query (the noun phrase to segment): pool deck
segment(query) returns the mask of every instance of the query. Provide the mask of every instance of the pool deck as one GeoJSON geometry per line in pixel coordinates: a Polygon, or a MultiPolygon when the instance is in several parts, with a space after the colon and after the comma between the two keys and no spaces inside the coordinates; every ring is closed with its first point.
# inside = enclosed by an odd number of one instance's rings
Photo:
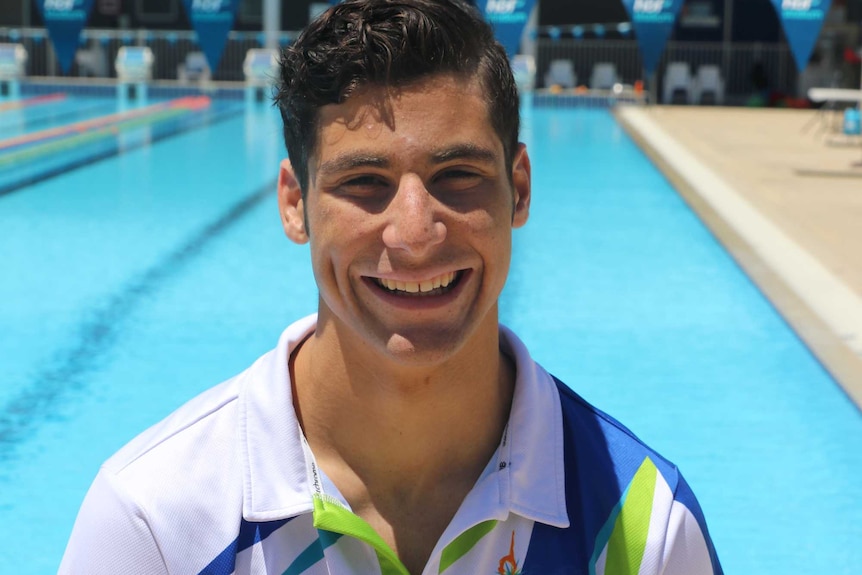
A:
{"type": "Polygon", "coordinates": [[[684,198],[786,319],[853,401],[862,409],[862,139],[840,135],[840,116],[812,110],[795,110],[667,106],[619,106],[614,111],[620,123],[660,168],[684,198]]]}

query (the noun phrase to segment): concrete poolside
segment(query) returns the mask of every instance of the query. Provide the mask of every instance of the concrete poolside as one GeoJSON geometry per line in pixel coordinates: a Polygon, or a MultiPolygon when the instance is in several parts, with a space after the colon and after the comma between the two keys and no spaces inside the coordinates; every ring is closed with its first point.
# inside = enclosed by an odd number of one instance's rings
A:
{"type": "Polygon", "coordinates": [[[841,119],[815,110],[796,110],[663,106],[620,106],[615,109],[618,120],[672,182],[679,192],[763,291],[857,405],[862,409],[862,141],[835,133],[841,119]]]}

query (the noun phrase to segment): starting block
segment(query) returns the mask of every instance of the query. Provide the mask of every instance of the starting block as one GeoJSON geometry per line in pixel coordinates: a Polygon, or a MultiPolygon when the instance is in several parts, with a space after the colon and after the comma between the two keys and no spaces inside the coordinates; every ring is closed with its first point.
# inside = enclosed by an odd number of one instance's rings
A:
{"type": "Polygon", "coordinates": [[[0,97],[8,97],[15,98],[20,97],[20,79],[26,75],[26,64],[28,57],[27,51],[22,44],[18,44],[0,43],[0,97]]]}
{"type": "Polygon", "coordinates": [[[123,100],[147,100],[147,85],[152,77],[152,68],[154,59],[152,51],[148,46],[123,46],[118,51],[115,61],[115,67],[117,74],[117,96],[123,100]]]}
{"type": "Polygon", "coordinates": [[[246,54],[243,65],[243,70],[245,78],[245,95],[246,103],[257,103],[264,102],[269,100],[271,88],[278,74],[278,66],[277,51],[270,49],[249,49],[246,54]]]}

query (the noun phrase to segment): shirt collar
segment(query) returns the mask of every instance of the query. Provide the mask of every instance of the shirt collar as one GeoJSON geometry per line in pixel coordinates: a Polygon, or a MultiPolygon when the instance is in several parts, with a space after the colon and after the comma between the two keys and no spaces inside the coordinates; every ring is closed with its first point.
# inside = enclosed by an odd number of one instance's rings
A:
{"type": "Polygon", "coordinates": [[[243,470],[243,517],[248,521],[262,522],[282,519],[313,511],[313,488],[302,444],[303,438],[293,405],[288,364],[288,358],[305,338],[314,331],[316,324],[316,313],[293,323],[282,334],[276,348],[263,356],[241,376],[245,380],[240,383],[238,426],[238,438],[243,470]]]}
{"type": "Polygon", "coordinates": [[[524,344],[512,331],[501,325],[500,330],[501,349],[515,361],[517,377],[509,421],[499,452],[502,459],[499,466],[507,476],[501,484],[505,490],[501,493],[503,501],[507,499],[510,510],[529,519],[559,527],[567,527],[569,523],[565,498],[565,477],[562,412],[559,393],[552,377],[532,359],[524,344]]]}
{"type": "MultiPolygon", "coordinates": [[[[239,404],[238,439],[243,466],[243,518],[257,522],[282,519],[313,511],[313,488],[301,430],[293,406],[287,360],[301,342],[315,330],[317,315],[311,315],[294,323],[283,332],[276,349],[263,356],[241,376],[239,404]]],[[[517,376],[510,417],[503,440],[495,456],[498,460],[494,494],[499,512],[510,511],[536,521],[564,528],[569,524],[565,501],[562,416],[559,394],[553,379],[533,361],[523,343],[507,328],[500,326],[501,349],[515,361],[517,376]]],[[[484,473],[477,487],[488,484],[484,473]]]]}

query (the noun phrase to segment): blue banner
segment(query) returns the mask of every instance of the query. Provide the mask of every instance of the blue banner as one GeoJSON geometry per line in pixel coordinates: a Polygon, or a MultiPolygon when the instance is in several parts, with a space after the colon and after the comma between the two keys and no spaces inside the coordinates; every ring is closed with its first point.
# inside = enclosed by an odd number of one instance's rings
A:
{"type": "Polygon", "coordinates": [[[41,13],[61,69],[64,74],[70,71],[80,40],[80,34],[86,23],[93,4],[93,0],[37,0],[37,5],[41,13]]]}
{"type": "Polygon", "coordinates": [[[492,25],[497,39],[504,47],[510,59],[518,52],[523,32],[536,0],[485,0],[483,12],[486,20],[492,25]]]}
{"type": "Polygon", "coordinates": [[[668,39],[672,32],[678,15],[683,4],[683,0],[622,0],[630,16],[642,57],[645,70],[648,74],[652,74],[657,67],[668,39]]]}
{"type": "Polygon", "coordinates": [[[777,12],[782,23],[785,34],[799,71],[805,70],[817,40],[824,20],[829,11],[832,0],[772,0],[773,5],[777,12]]]}
{"type": "Polygon", "coordinates": [[[233,26],[236,11],[240,0],[183,0],[185,9],[198,38],[198,43],[205,55],[211,71],[215,73],[221,58],[228,35],[233,26]]]}

